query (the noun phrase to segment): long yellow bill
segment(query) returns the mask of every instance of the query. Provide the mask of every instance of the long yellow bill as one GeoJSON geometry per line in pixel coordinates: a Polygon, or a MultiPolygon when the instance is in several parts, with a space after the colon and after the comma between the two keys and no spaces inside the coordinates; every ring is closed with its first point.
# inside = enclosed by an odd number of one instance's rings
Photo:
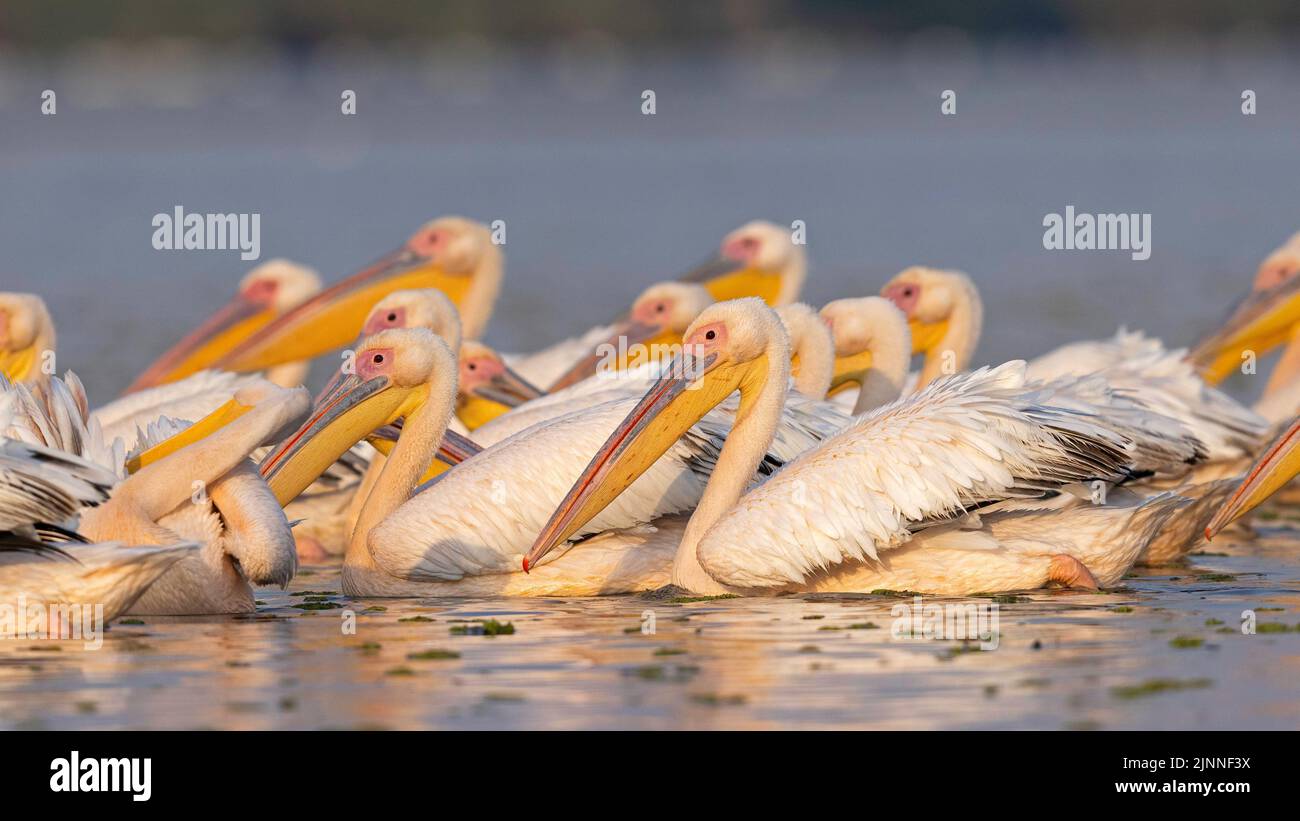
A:
{"type": "Polygon", "coordinates": [[[282,506],[293,500],[354,444],[377,430],[417,410],[428,397],[428,385],[406,388],[395,386],[387,376],[378,376],[365,381],[354,374],[344,377],[313,409],[307,420],[264,458],[259,470],[282,506]]]}
{"type": "Polygon", "coordinates": [[[680,277],[680,281],[702,283],[717,302],[746,297],[760,297],[770,306],[775,306],[781,290],[781,275],[776,272],[770,272],[750,267],[739,261],[718,255],[680,277]]]}
{"type": "Polygon", "coordinates": [[[1253,352],[1257,357],[1290,340],[1294,329],[1300,324],[1300,276],[1268,289],[1251,293],[1237,306],[1219,329],[1204,339],[1192,349],[1189,358],[1201,370],[1203,378],[1212,384],[1216,384],[1241,367],[1245,352],[1253,352]]]}
{"type": "Polygon", "coordinates": [[[1204,531],[1208,541],[1225,527],[1255,508],[1300,473],[1300,418],[1264,451],[1263,455],[1249,470],[1233,497],[1218,511],[1204,531]]]}
{"type": "Polygon", "coordinates": [[[375,303],[394,291],[408,289],[439,288],[459,307],[469,287],[471,277],[448,274],[411,249],[402,247],[363,270],[326,289],[301,305],[275,318],[215,362],[214,367],[240,372],[259,371],[279,364],[307,360],[347,345],[356,338],[375,303]]]}
{"type": "Polygon", "coordinates": [[[139,470],[207,437],[236,420],[252,409],[253,405],[245,405],[232,398],[212,412],[190,426],[156,445],[127,460],[125,467],[129,475],[139,470]]]}
{"type": "Polygon", "coordinates": [[[498,364],[499,369],[490,376],[487,381],[475,385],[458,394],[456,415],[471,432],[514,408],[546,394],[503,363],[498,364]]]}
{"type": "Polygon", "coordinates": [[[938,346],[942,342],[948,331],[948,322],[944,320],[930,323],[923,322],[916,319],[909,319],[909,326],[912,342],[912,354],[918,354],[927,353],[938,346]]]}
{"type": "Polygon", "coordinates": [[[8,351],[0,350],[0,373],[11,382],[21,382],[32,378],[37,370],[37,352],[34,344],[14,351],[8,351]]]}
{"type": "Polygon", "coordinates": [[[125,392],[130,393],[179,380],[211,366],[242,342],[267,325],[276,315],[269,305],[240,294],[216,312],[174,346],[157,359],[134,380],[125,392]]]}
{"type": "MultiPolygon", "coordinates": [[[[417,494],[427,482],[428,483],[448,470],[482,451],[482,447],[466,437],[451,430],[447,430],[429,467],[418,482],[417,494]]],[[[390,455],[400,436],[402,424],[399,419],[394,424],[381,427],[367,437],[367,441],[381,453],[386,456],[390,455]]]]}
{"type": "Polygon", "coordinates": [[[627,318],[616,322],[609,338],[596,346],[585,356],[551,384],[547,392],[554,392],[570,386],[598,373],[620,372],[628,368],[659,359],[662,352],[675,349],[676,343],[680,343],[680,335],[675,333],[664,323],[647,323],[627,318]]]}
{"type": "Polygon", "coordinates": [[[872,366],[873,358],[871,350],[865,350],[860,353],[842,356],[836,356],[834,360],[831,383],[827,395],[829,397],[855,386],[860,386],[866,375],[872,366]]]}
{"type": "MultiPolygon", "coordinates": [[[[525,572],[538,565],[549,552],[575,534],[657,461],[685,432],[709,411],[750,380],[763,378],[766,373],[765,355],[745,364],[719,364],[716,353],[699,358],[689,352],[677,357],[603,444],[552,515],[523,560],[525,572]]],[[[739,414],[746,414],[746,397],[756,395],[757,391],[744,390],[739,414]]]]}

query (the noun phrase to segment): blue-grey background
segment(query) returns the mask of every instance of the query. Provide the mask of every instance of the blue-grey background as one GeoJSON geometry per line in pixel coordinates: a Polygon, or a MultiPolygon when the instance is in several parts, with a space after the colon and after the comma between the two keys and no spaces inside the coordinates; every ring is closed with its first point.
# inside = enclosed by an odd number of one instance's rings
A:
{"type": "Polygon", "coordinates": [[[1193,343],[1246,287],[1259,259],[1299,228],[1300,59],[1279,29],[1243,21],[1205,31],[1151,29],[1130,40],[1060,35],[1047,40],[920,24],[846,38],[829,29],[742,27],[717,42],[661,36],[648,44],[577,24],[537,42],[453,31],[440,39],[249,40],[209,41],[173,35],[8,43],[0,52],[0,289],[37,291],[48,301],[60,331],[60,367],[77,370],[97,402],[112,397],[142,366],[228,297],[248,266],[235,252],[154,251],[151,218],[179,204],[191,212],[256,212],[262,214],[262,259],[281,255],[313,265],[332,281],[389,249],[429,217],[450,213],[508,221],[507,280],[487,340],[506,350],[530,349],[585,328],[624,306],[643,287],[702,260],[727,230],[752,218],[807,221],[811,269],[804,298],[813,303],[874,292],[898,269],[916,263],[963,268],[978,280],[988,305],[980,362],[1035,354],[1066,341],[1139,326],[1177,345],[1193,343]],[[1042,249],[1043,216],[1072,204],[1082,212],[1151,212],[1153,252],[1148,262],[1131,261],[1127,252],[1053,252],[1042,249]],[[47,87],[58,92],[58,115],[41,116],[39,95],[47,87]],[[341,90],[358,92],[358,115],[340,114],[341,90]],[[957,116],[939,114],[943,89],[957,92],[957,116]],[[1258,93],[1258,114],[1241,115],[1242,89],[1258,93]],[[658,94],[654,117],[639,112],[644,88],[658,94]]]}

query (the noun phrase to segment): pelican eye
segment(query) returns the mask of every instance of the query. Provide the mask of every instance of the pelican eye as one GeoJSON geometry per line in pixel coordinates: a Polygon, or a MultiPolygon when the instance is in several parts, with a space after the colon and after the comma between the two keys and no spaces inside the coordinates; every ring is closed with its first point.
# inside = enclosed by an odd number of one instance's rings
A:
{"type": "Polygon", "coordinates": [[[389,313],[387,317],[388,321],[396,321],[397,317],[396,313],[389,313]]]}
{"type": "Polygon", "coordinates": [[[376,364],[382,364],[384,360],[383,354],[375,354],[372,361],[376,364]]]}
{"type": "Polygon", "coordinates": [[[705,336],[707,340],[712,340],[716,338],[716,331],[712,330],[707,331],[705,336]]]}

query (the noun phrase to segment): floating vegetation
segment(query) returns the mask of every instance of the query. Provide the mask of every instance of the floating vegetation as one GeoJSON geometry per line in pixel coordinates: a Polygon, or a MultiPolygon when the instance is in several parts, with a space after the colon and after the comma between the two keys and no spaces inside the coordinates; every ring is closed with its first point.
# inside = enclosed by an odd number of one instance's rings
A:
{"type": "Polygon", "coordinates": [[[1279,622],[1259,622],[1256,626],[1256,633],[1262,634],[1271,633],[1271,634],[1293,632],[1300,632],[1300,625],[1294,626],[1279,622]]]}
{"type": "Polygon", "coordinates": [[[1175,637],[1169,641],[1169,647],[1176,649],[1192,649],[1201,647],[1204,643],[1204,639],[1200,637],[1183,635],[1175,637]]]}
{"type": "Polygon", "coordinates": [[[625,634],[638,634],[642,632],[642,627],[638,625],[639,626],[628,627],[624,628],[622,632],[625,634]]]}
{"type": "Polygon", "coordinates": [[[414,661],[447,660],[460,658],[460,653],[453,651],[438,649],[431,649],[423,651],[417,652],[407,654],[406,659],[414,661]]]}
{"type": "Polygon", "coordinates": [[[365,608],[361,612],[365,613],[386,612],[388,608],[384,606],[377,605],[373,605],[365,608]]]}
{"type": "Polygon", "coordinates": [[[878,625],[869,621],[867,622],[863,622],[850,624],[847,629],[854,630],[863,630],[880,629],[878,625]]]}
{"type": "Polygon", "coordinates": [[[515,628],[512,622],[501,623],[495,619],[477,620],[473,623],[452,626],[449,631],[451,635],[482,635],[487,636],[510,635],[515,633],[515,628]]]}
{"type": "Polygon", "coordinates": [[[121,625],[132,625],[134,626],[147,624],[143,620],[135,618],[127,618],[125,619],[119,619],[117,623],[121,625]]]}
{"type": "Polygon", "coordinates": [[[288,594],[292,597],[326,597],[336,595],[335,593],[328,591],[319,591],[305,590],[307,591],[292,592],[288,594]]]}
{"type": "Polygon", "coordinates": [[[399,666],[385,671],[385,676],[404,677],[414,676],[415,672],[412,668],[404,666],[399,666]]]}
{"type": "Polygon", "coordinates": [[[1132,699],[1145,697],[1162,693],[1194,689],[1202,689],[1211,687],[1213,682],[1208,678],[1186,679],[1156,678],[1147,680],[1135,685],[1117,686],[1111,688],[1111,694],[1115,697],[1121,699],[1132,699]]]}
{"type": "Polygon", "coordinates": [[[691,596],[679,596],[668,599],[668,603],[677,604],[696,603],[701,602],[740,598],[737,594],[721,594],[717,595],[691,596]]]}
{"type": "Polygon", "coordinates": [[[980,645],[975,642],[965,641],[958,645],[948,647],[936,657],[941,661],[948,661],[965,654],[982,652],[980,645]]]}
{"type": "Polygon", "coordinates": [[[382,647],[381,643],[373,642],[366,642],[357,646],[356,649],[365,654],[373,654],[378,652],[382,647]]]}
{"type": "Polygon", "coordinates": [[[798,650],[799,653],[811,654],[813,653],[821,653],[820,647],[816,645],[803,645],[798,650]]]}
{"type": "Polygon", "coordinates": [[[97,712],[98,708],[96,702],[92,701],[78,701],[75,706],[78,713],[83,714],[93,714],[97,712]]]}
{"type": "Polygon", "coordinates": [[[291,605],[292,608],[307,611],[315,611],[337,609],[341,609],[343,605],[335,602],[323,601],[314,601],[310,600],[303,603],[291,605]]]}
{"type": "Polygon", "coordinates": [[[1212,582],[1229,582],[1236,581],[1237,577],[1235,575],[1223,573],[1212,573],[1208,574],[1204,574],[1198,577],[1198,580],[1212,582]]]}
{"type": "Polygon", "coordinates": [[[403,617],[398,619],[398,622],[431,622],[436,621],[432,618],[421,615],[415,615],[417,616],[403,617]]]}
{"type": "Polygon", "coordinates": [[[735,694],[725,695],[714,693],[697,693],[690,696],[691,701],[697,704],[714,707],[725,706],[735,706],[744,705],[748,700],[746,696],[741,694],[735,694]]]}
{"type": "Polygon", "coordinates": [[[1116,606],[1117,607],[1112,608],[1112,612],[1119,613],[1130,613],[1134,612],[1134,608],[1126,605],[1116,606]]]}
{"type": "Polygon", "coordinates": [[[527,699],[521,694],[506,692],[490,692],[483,695],[483,700],[489,702],[504,702],[508,703],[515,702],[522,702],[527,699]]]}
{"type": "Polygon", "coordinates": [[[1205,626],[1217,626],[1225,624],[1222,620],[1215,618],[1211,618],[1204,622],[1205,626]]]}
{"type": "Polygon", "coordinates": [[[899,590],[883,589],[873,589],[870,595],[900,598],[910,598],[923,595],[915,591],[905,590],[899,590]]]}
{"type": "Polygon", "coordinates": [[[687,653],[685,649],[670,647],[660,647],[655,650],[653,654],[655,656],[668,656],[683,655],[687,653]]]}

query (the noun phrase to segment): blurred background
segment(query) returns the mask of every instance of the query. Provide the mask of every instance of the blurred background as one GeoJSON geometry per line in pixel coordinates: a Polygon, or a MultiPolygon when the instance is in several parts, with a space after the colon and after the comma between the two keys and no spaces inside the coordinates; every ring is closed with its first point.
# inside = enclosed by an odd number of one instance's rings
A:
{"type": "Polygon", "coordinates": [[[74,368],[99,403],[113,396],[141,367],[229,296],[248,266],[235,252],[166,252],[151,248],[153,214],[172,211],[261,213],[261,257],[290,256],[336,280],[399,242],[426,220],[446,212],[508,223],[507,279],[488,340],[506,350],[532,349],[609,317],[651,282],[674,275],[707,256],[725,232],[752,218],[807,222],[811,270],[804,298],[813,303],[874,292],[897,270],[915,263],[962,268],[977,278],[988,304],[980,362],[1032,355],[1075,338],[1108,334],[1123,323],[1189,345],[1244,291],[1260,259],[1300,227],[1298,141],[1300,130],[1300,4],[1054,0],[842,2],[838,0],[731,2],[339,2],[335,0],[201,3],[5,1],[0,7],[0,290],[33,290],[46,297],[60,330],[60,369],[74,368]],[[1042,218],[1071,204],[1080,211],[1152,213],[1152,256],[1138,263],[1125,252],[1053,252],[1042,249],[1042,218]],[[357,115],[340,114],[342,90],[357,91],[357,115]],[[940,93],[957,92],[957,115],[940,115],[940,93]],[[57,115],[41,115],[41,93],[57,92],[57,115]],[[1255,91],[1259,113],[1242,116],[1241,93],[1255,91]],[[641,115],[641,93],[656,91],[656,114],[641,115]]]}

